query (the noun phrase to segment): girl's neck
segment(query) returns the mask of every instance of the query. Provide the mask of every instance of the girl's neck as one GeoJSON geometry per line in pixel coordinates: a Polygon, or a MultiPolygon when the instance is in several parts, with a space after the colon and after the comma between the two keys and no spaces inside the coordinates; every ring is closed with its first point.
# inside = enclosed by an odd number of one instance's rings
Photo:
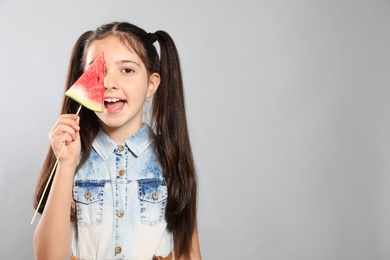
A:
{"type": "Polygon", "coordinates": [[[101,126],[103,130],[112,140],[118,144],[120,144],[127,140],[129,138],[134,134],[141,129],[142,125],[142,121],[140,124],[135,125],[131,127],[122,127],[116,128],[107,126],[103,122],[101,126]]]}

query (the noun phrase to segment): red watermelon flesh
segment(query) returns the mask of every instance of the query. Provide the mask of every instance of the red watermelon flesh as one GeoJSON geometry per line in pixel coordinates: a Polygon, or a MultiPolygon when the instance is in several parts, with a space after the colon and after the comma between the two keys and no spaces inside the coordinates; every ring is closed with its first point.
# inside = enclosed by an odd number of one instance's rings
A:
{"type": "Polygon", "coordinates": [[[77,80],[65,93],[65,95],[74,100],[83,106],[94,111],[99,112],[103,112],[104,108],[104,91],[105,89],[104,84],[105,64],[104,55],[102,52],[94,61],[77,80]]]}

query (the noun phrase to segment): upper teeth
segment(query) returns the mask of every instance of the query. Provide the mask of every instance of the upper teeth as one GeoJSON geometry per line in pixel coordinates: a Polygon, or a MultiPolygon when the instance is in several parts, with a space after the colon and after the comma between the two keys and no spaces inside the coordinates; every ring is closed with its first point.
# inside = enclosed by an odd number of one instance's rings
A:
{"type": "Polygon", "coordinates": [[[116,98],[105,98],[104,100],[107,102],[117,102],[120,100],[116,98]]]}

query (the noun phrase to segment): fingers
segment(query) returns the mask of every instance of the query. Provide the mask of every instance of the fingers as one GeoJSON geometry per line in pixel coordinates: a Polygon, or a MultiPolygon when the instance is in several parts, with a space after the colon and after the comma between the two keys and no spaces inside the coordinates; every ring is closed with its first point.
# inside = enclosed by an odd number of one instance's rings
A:
{"type": "Polygon", "coordinates": [[[68,125],[63,124],[59,124],[51,133],[51,138],[56,138],[56,137],[64,139],[65,137],[67,141],[73,141],[77,139],[77,131],[79,130],[76,130],[72,127],[68,125]]]}
{"type": "Polygon", "coordinates": [[[49,134],[49,138],[52,142],[59,143],[69,143],[77,139],[79,135],[78,136],[79,129],[80,131],[79,122],[79,117],[76,115],[71,114],[67,114],[65,115],[61,115],[53,127],[49,134]]]}

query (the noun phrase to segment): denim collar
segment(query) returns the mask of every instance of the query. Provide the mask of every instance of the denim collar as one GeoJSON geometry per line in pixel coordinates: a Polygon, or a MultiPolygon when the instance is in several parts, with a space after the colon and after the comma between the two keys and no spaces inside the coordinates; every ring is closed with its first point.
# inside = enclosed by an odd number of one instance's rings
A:
{"type": "MultiPolygon", "coordinates": [[[[124,142],[129,149],[131,150],[134,155],[138,157],[152,142],[149,137],[149,126],[144,122],[141,129],[134,134],[128,139],[124,142]]],[[[117,149],[118,145],[100,128],[99,132],[93,142],[92,147],[103,160],[106,160],[110,155],[112,153],[117,149]]]]}

